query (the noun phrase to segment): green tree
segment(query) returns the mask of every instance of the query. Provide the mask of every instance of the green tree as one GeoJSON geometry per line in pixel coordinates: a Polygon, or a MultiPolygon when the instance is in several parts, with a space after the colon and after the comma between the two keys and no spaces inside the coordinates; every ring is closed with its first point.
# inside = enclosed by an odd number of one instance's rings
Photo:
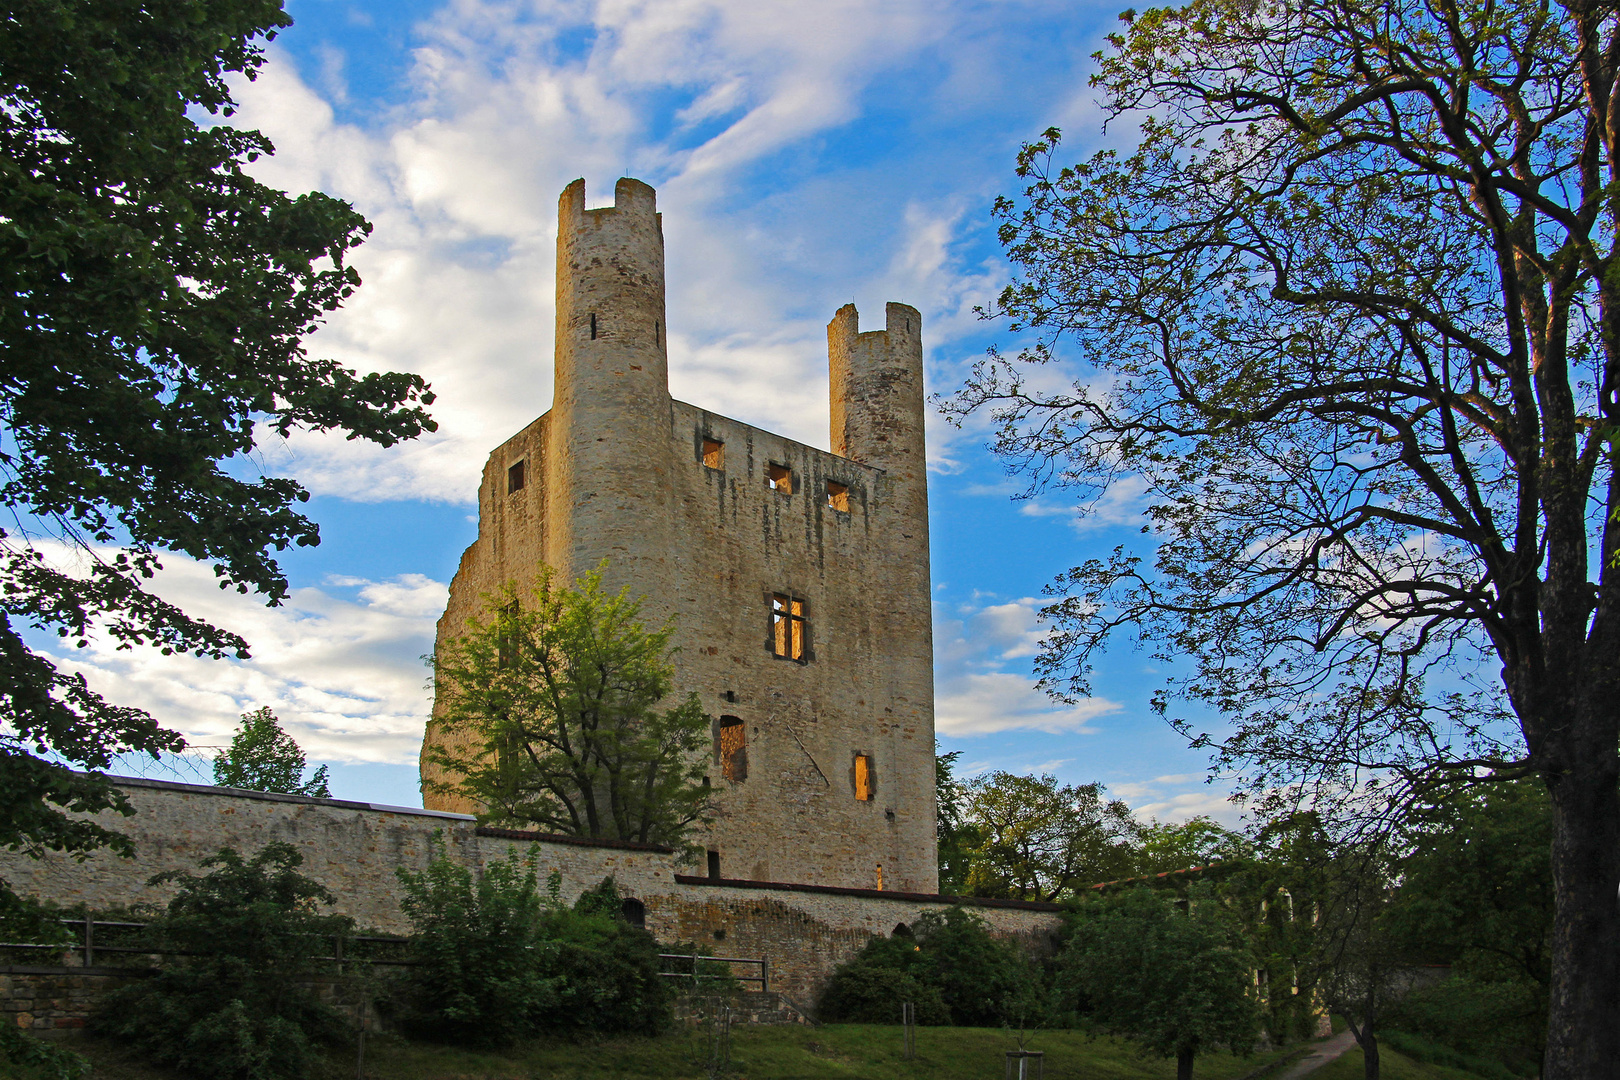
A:
{"type": "Polygon", "coordinates": [[[429,760],[449,776],[431,783],[435,790],[462,794],[483,807],[482,820],[536,826],[545,831],[691,848],[686,833],[708,810],[707,792],[701,785],[710,722],[693,693],[665,710],[657,707],[672,694],[671,625],[650,631],[640,621],[641,602],[624,589],[614,596],[602,591],[600,568],[584,576],[575,588],[560,587],[546,568],[525,595],[513,583],[484,598],[483,612],[433,657],[437,722],[450,737],[435,741],[429,760]]]}
{"type": "Polygon", "coordinates": [[[1048,901],[1074,892],[1079,887],[1131,874],[1134,866],[1132,847],[1138,826],[1124,802],[1105,799],[1102,784],[1060,785],[1054,776],[1021,776],[999,771],[980,776],[966,785],[965,817],[978,830],[966,886],[972,895],[1048,901]]]}
{"type": "Polygon", "coordinates": [[[1083,692],[1090,659],[1120,630],[1177,662],[1160,707],[1268,812],[1285,813],[1301,800],[1368,825],[1439,787],[1539,775],[1551,792],[1556,898],[1547,1077],[1598,1076],[1620,1058],[1620,706],[1620,275],[1616,261],[1620,126],[1614,123],[1620,12],[1595,0],[1302,0],[1194,0],[1183,8],[1146,10],[1110,41],[1095,79],[1109,121],[1135,145],[1062,165],[1054,129],[1021,153],[1022,198],[1000,200],[1001,236],[1019,273],[996,309],[1033,338],[1028,352],[982,362],[953,406],[996,414],[999,449],[1033,476],[1095,495],[1121,475],[1142,486],[1152,546],[1086,562],[1060,581],[1040,669],[1050,689],[1083,692]],[[1171,711],[1177,697],[1208,707],[1207,711],[1171,711]]]}
{"type": "Polygon", "coordinates": [[[315,524],[294,509],[308,494],[292,479],[252,475],[250,456],[261,440],[301,430],[337,430],[387,446],[433,427],[422,407],[433,399],[416,375],[356,373],[306,356],[300,342],[360,281],[344,258],[370,227],[348,204],[318,193],[291,198],[247,176],[244,164],[273,150],[262,134],[230,128],[230,75],[253,77],[263,60],[263,43],[291,22],[278,0],[153,0],[138,4],[20,0],[0,23],[0,449],[0,496],[8,523],[0,531],[0,843],[38,855],[47,849],[83,852],[105,844],[128,854],[128,841],[84,815],[130,809],[101,771],[121,752],[174,753],[185,744],[144,712],[108,702],[25,640],[30,631],[82,646],[95,631],[119,644],[217,657],[248,655],[242,637],[189,616],[144,588],[165,549],[213,564],[221,587],[260,592],[273,604],[288,594],[274,552],[319,541],[315,524]],[[63,547],[80,555],[82,570],[64,570],[63,547]]]}
{"type": "Polygon", "coordinates": [[[1252,854],[1252,845],[1245,837],[1225,828],[1206,816],[1200,815],[1178,824],[1154,821],[1139,828],[1135,845],[1136,873],[1157,874],[1189,869],[1245,858],[1252,854]]]}
{"type": "Polygon", "coordinates": [[[1470,1053],[1486,1052],[1519,1065],[1540,1059],[1544,1050],[1554,910],[1550,855],[1551,811],[1546,791],[1533,779],[1454,793],[1442,802],[1423,807],[1402,837],[1407,847],[1399,862],[1400,886],[1386,921],[1409,955],[1451,967],[1452,978],[1439,987],[1418,991],[1401,1004],[1395,1023],[1470,1053]]]}
{"type": "Polygon", "coordinates": [[[936,837],[940,892],[950,896],[967,893],[974,850],[980,839],[979,829],[965,818],[966,789],[963,783],[955,777],[954,769],[962,751],[936,754],[936,837]]]}
{"type": "Polygon", "coordinates": [[[242,789],[325,798],[330,798],[327,765],[319,766],[307,782],[302,781],[307,759],[295,740],[280,727],[278,718],[268,706],[244,714],[227,750],[215,759],[213,767],[214,784],[242,789]]]}
{"type": "Polygon", "coordinates": [[[321,1000],[312,978],[332,974],[333,937],[352,934],[353,922],[345,916],[319,914],[318,907],[334,900],[322,886],[297,872],[303,856],[290,844],[275,842],[247,861],[228,847],[200,862],[209,872],[200,877],[181,870],[157,875],[148,884],[178,886],[164,916],[147,926],[155,950],[165,954],[165,964],[157,974],[109,992],[97,1008],[96,1028],[137,1045],[151,1060],[202,1076],[262,1080],[300,1080],[311,1075],[319,1044],[341,1037],[347,1028],[339,1012],[321,1000]]]}
{"type": "Polygon", "coordinates": [[[1145,888],[1133,888],[1087,902],[1075,915],[1071,938],[1057,966],[1061,983],[1103,1031],[1135,1041],[1147,1053],[1176,1059],[1178,1080],[1191,1080],[1196,1054],[1219,1045],[1238,1053],[1249,1052],[1257,1032],[1258,1010],[1252,992],[1252,960],[1239,930],[1218,898],[1195,894],[1193,900],[1177,902],[1172,895],[1145,888]]]}

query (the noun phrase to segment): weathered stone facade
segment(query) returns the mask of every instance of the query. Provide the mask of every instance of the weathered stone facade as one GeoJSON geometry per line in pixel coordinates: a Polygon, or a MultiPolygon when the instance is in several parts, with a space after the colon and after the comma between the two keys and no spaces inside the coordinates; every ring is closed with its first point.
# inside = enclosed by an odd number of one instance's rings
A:
{"type": "MultiPolygon", "coordinates": [[[[326,886],[337,898],[337,910],[354,918],[362,929],[388,934],[409,931],[398,902],[403,894],[395,869],[422,869],[440,843],[453,859],[476,870],[510,854],[535,852],[540,872],[561,871],[565,901],[611,874],[625,895],[643,902],[646,928],[667,945],[689,941],[714,954],[767,960],[769,988],[810,1009],[833,968],[859,950],[868,939],[954,902],[948,897],[825,886],[789,885],[687,876],[667,849],[549,838],[478,827],[472,818],[455,814],[134,779],[120,781],[137,813],[132,819],[106,814],[98,820],[131,836],[137,854],[128,860],[102,850],[83,862],[56,852],[36,861],[18,852],[0,851],[0,876],[23,894],[93,909],[167,902],[173,889],[147,885],[148,878],[168,870],[195,870],[198,860],[226,846],[251,854],[270,841],[290,842],[304,854],[303,872],[326,886]]],[[[996,932],[1039,945],[1057,924],[1056,905],[971,900],[996,932]]],[[[17,1001],[36,996],[19,982],[17,1001]]]]}
{"type": "MultiPolygon", "coordinates": [[[[920,314],[910,306],[889,304],[884,329],[861,334],[853,305],[840,309],[828,327],[833,453],[821,451],[669,397],[663,239],[652,187],[621,178],[613,207],[586,211],[583,180],[564,190],[559,206],[554,407],[490,454],[479,491],[479,537],[462,558],[438,632],[441,643],[460,634],[486,594],[508,581],[529,582],[544,563],[571,581],[608,558],[607,585],[647,596],[646,613],[677,617],[677,691],[697,693],[716,723],[712,776],[718,816],[704,840],[724,877],[934,893],[937,888],[931,616],[920,314]],[[803,605],[807,634],[801,658],[782,658],[773,631],[773,597],[803,605]],[[722,724],[730,753],[741,744],[743,768],[722,768],[722,724]]],[[[462,799],[429,792],[427,805],[445,811],[476,810],[462,799]]],[[[430,722],[424,751],[447,738],[430,722]]],[[[423,777],[442,780],[424,752],[423,777]]]]}

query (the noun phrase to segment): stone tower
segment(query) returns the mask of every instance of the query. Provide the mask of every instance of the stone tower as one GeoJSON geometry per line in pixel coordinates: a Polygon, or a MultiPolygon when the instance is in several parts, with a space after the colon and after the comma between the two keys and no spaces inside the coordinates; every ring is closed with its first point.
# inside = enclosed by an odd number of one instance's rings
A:
{"type": "MultiPolygon", "coordinates": [[[[559,208],[555,401],[552,409],[491,453],[479,491],[480,535],[463,556],[438,633],[446,641],[479,612],[479,597],[507,580],[529,581],[543,562],[570,579],[608,559],[608,584],[646,595],[646,615],[677,617],[676,690],[696,692],[715,721],[709,761],[717,818],[704,837],[711,876],[931,893],[936,891],[932,652],[920,314],[906,305],[888,304],[884,329],[860,334],[854,306],[841,308],[828,327],[833,453],[824,452],[669,397],[663,243],[653,188],[621,178],[613,207],[586,211],[582,180],[564,190],[559,208]]],[[[428,795],[429,809],[477,810],[458,798],[428,795]]],[[[430,721],[426,745],[446,738],[430,721]]]]}

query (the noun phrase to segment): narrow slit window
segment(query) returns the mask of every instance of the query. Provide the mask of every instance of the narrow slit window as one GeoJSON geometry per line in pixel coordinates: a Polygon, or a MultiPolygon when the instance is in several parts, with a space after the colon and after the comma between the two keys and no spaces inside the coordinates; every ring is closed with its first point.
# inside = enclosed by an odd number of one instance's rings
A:
{"type": "Polygon", "coordinates": [[[704,438],[702,442],[702,461],[706,467],[717,470],[724,470],[724,443],[718,440],[704,438]]]}
{"type": "Polygon", "coordinates": [[[803,600],[777,593],[772,599],[773,651],[776,657],[800,661],[805,660],[807,655],[806,606],[803,600]]]}
{"type": "Polygon", "coordinates": [[[589,327],[591,340],[596,340],[598,336],[597,316],[594,312],[589,315],[589,327]]]}
{"type": "Polygon", "coordinates": [[[659,321],[655,321],[654,327],[655,335],[655,346],[661,345],[660,336],[660,325],[659,321]]]}
{"type": "Polygon", "coordinates": [[[847,485],[828,480],[826,487],[827,503],[830,508],[845,513],[849,512],[849,498],[847,485]]]}
{"type": "Polygon", "coordinates": [[[512,494],[524,488],[526,483],[526,460],[520,460],[509,466],[507,477],[507,493],[512,494]]]}
{"type": "Polygon", "coordinates": [[[721,877],[720,852],[718,850],[709,850],[707,853],[707,860],[708,878],[718,881],[721,877]]]}
{"type": "Polygon", "coordinates": [[[770,488],[782,494],[792,494],[793,489],[792,472],[788,466],[771,463],[766,468],[767,483],[770,488]]]}
{"type": "Polygon", "coordinates": [[[857,799],[861,801],[871,801],[873,794],[873,779],[870,756],[866,755],[856,755],[855,760],[855,794],[857,799]]]}
{"type": "Polygon", "coordinates": [[[747,779],[747,759],[746,726],[740,718],[732,716],[722,716],[719,723],[719,753],[722,775],[728,782],[739,783],[747,779]]]}

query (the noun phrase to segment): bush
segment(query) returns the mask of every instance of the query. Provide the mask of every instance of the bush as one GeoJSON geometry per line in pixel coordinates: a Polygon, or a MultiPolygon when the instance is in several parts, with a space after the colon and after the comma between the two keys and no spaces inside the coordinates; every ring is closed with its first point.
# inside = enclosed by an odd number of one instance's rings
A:
{"type": "Polygon", "coordinates": [[[27,1035],[6,1017],[0,1023],[0,1067],[0,1075],[18,1080],[82,1080],[91,1075],[91,1064],[82,1057],[66,1049],[32,1038],[27,1035]]]}
{"type": "Polygon", "coordinates": [[[521,862],[515,853],[486,867],[475,883],[471,871],[450,861],[441,850],[424,872],[397,871],[407,893],[402,905],[413,924],[411,952],[417,966],[410,970],[403,1002],[405,1024],[423,1035],[458,1043],[494,1046],[541,1033],[622,1032],[657,1033],[670,1021],[669,992],[658,972],[657,944],[649,934],[621,919],[621,899],[611,878],[583,894],[572,911],[557,900],[559,878],[554,872],[544,893],[540,890],[534,855],[521,862]]]}
{"type": "Polygon", "coordinates": [[[982,917],[968,909],[954,906],[944,911],[924,913],[918,920],[911,936],[873,937],[856,957],[837,968],[818,1006],[824,1019],[898,1024],[901,1004],[909,999],[917,1005],[917,1023],[986,1026],[1025,1020],[1019,1013],[1036,974],[1015,944],[992,937],[982,917]]]}
{"type": "Polygon", "coordinates": [[[1401,1029],[1390,1036],[1413,1046],[1410,1056],[1436,1064],[1469,1069],[1488,1076],[1535,1074],[1542,1055],[1545,1014],[1544,998],[1539,987],[1510,981],[1485,981],[1455,975],[1436,984],[1414,990],[1395,1004],[1383,1020],[1387,1026],[1401,1029]]]}
{"type": "Polygon", "coordinates": [[[303,858],[289,843],[270,843],[248,862],[229,847],[200,862],[211,871],[200,878],[180,870],[152,877],[149,885],[178,884],[178,891],[164,915],[147,927],[153,949],[167,955],[166,967],[152,978],[117,989],[104,997],[94,1021],[96,1029],[134,1044],[153,1061],[199,1075],[237,1080],[298,1080],[311,1074],[319,1044],[341,1037],[346,1027],[340,1013],[320,1000],[309,981],[332,970],[325,958],[333,936],[353,932],[347,917],[317,914],[316,907],[334,900],[322,886],[296,872],[303,858]]]}

